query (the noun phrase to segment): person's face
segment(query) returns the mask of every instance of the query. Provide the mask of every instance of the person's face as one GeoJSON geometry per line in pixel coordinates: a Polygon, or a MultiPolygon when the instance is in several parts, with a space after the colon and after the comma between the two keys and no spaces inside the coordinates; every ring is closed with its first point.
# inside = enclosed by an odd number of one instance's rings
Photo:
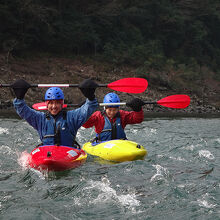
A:
{"type": "Polygon", "coordinates": [[[119,108],[107,108],[106,111],[107,116],[112,119],[113,118],[114,118],[119,110],[119,108]]]}
{"type": "Polygon", "coordinates": [[[47,106],[48,110],[50,113],[50,114],[55,116],[56,115],[62,110],[63,104],[63,100],[51,100],[47,102],[47,106]]]}

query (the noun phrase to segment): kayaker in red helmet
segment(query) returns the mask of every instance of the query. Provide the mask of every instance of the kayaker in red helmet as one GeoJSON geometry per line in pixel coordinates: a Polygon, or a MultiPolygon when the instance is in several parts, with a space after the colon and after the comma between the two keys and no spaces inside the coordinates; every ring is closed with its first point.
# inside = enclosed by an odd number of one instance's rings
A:
{"type": "Polygon", "coordinates": [[[127,111],[121,110],[119,109],[119,105],[111,105],[111,103],[119,103],[120,99],[118,95],[114,93],[108,93],[104,98],[103,102],[105,103],[109,103],[109,105],[105,106],[103,112],[99,111],[94,112],[92,115],[88,120],[83,126],[83,127],[88,128],[95,126],[96,138],[96,140],[101,141],[106,141],[116,139],[126,139],[126,135],[124,131],[125,126],[128,124],[133,124],[140,123],[142,122],[144,118],[144,114],[142,108],[143,104],[144,105],[143,101],[137,98],[134,99],[128,103],[127,102],[127,106],[131,107],[134,111],[127,111]]]}
{"type": "Polygon", "coordinates": [[[11,87],[13,88],[16,98],[14,101],[14,106],[18,115],[23,119],[24,119],[33,127],[37,130],[43,145],[61,145],[65,146],[76,147],[75,137],[78,130],[86,121],[96,109],[98,107],[98,103],[95,97],[95,89],[97,88],[97,84],[93,81],[89,79],[82,81],[79,87],[84,96],[87,98],[85,103],[79,108],[74,110],[69,111],[65,111],[63,108],[64,96],[63,92],[60,88],[56,87],[52,87],[47,90],[45,94],[45,101],[47,105],[48,111],[47,113],[40,112],[33,109],[25,104],[24,97],[30,86],[26,81],[22,80],[17,80],[11,87]]]}

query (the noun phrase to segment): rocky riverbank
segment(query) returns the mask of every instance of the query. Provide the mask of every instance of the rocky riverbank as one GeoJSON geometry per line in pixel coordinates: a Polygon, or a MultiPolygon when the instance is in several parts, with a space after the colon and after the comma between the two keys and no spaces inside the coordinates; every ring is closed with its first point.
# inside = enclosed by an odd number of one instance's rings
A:
{"type": "MultiPolygon", "coordinates": [[[[31,83],[78,83],[87,78],[91,77],[98,83],[109,83],[122,78],[129,77],[141,77],[141,75],[137,73],[136,68],[128,67],[115,67],[108,64],[90,60],[75,59],[48,57],[41,58],[41,57],[18,59],[10,57],[10,59],[4,54],[0,56],[0,84],[8,83],[12,83],[17,79],[22,78],[31,83]]],[[[162,107],[158,105],[144,105],[145,115],[178,116],[209,115],[220,116],[220,104],[219,95],[220,93],[219,82],[208,77],[207,81],[202,82],[203,84],[196,82],[192,87],[192,84],[175,90],[165,86],[156,85],[155,80],[147,79],[149,83],[147,90],[141,94],[129,94],[117,92],[120,96],[121,100],[126,101],[130,100],[134,97],[137,97],[147,101],[157,101],[169,95],[178,94],[186,94],[190,96],[191,100],[190,106],[185,109],[173,109],[162,107]]],[[[12,102],[14,97],[12,91],[8,88],[1,88],[0,99],[0,115],[3,116],[4,112],[14,112],[12,102]]],[[[84,99],[79,89],[75,88],[64,88],[65,98],[65,103],[81,103],[84,99]]],[[[25,98],[28,104],[32,105],[33,103],[42,102],[45,90],[41,88],[30,88],[25,98]]],[[[104,95],[112,90],[105,88],[98,88],[96,91],[96,96],[100,102],[102,102],[104,95]]]]}

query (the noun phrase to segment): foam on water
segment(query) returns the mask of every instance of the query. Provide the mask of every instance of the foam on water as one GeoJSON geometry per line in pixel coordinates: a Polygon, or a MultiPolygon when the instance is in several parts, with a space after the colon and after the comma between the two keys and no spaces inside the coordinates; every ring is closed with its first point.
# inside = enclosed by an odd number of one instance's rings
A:
{"type": "Polygon", "coordinates": [[[216,142],[220,144],[220,138],[218,138],[214,140],[216,141],[216,142]]]}
{"type": "Polygon", "coordinates": [[[213,208],[217,205],[209,204],[208,201],[204,200],[202,200],[198,199],[197,201],[200,207],[201,206],[202,206],[206,208],[213,208]]]}
{"type": "Polygon", "coordinates": [[[54,174],[51,170],[50,174],[46,171],[40,171],[33,168],[30,168],[29,163],[29,162],[31,159],[31,155],[26,151],[23,152],[17,152],[17,161],[20,166],[22,169],[22,171],[24,171],[28,169],[29,169],[33,172],[37,174],[40,179],[44,179],[44,180],[48,178],[50,176],[48,175],[53,176],[54,174]]]}
{"type": "Polygon", "coordinates": [[[1,145],[0,148],[0,154],[13,155],[16,153],[8,146],[6,145],[1,145]]]}
{"type": "Polygon", "coordinates": [[[209,151],[207,150],[200,150],[199,152],[199,156],[202,157],[203,157],[207,158],[211,160],[215,159],[214,155],[209,151]]]}
{"type": "Polygon", "coordinates": [[[0,134],[9,134],[9,130],[6,128],[4,128],[0,127],[0,134]]]}
{"type": "MultiPolygon", "coordinates": [[[[30,152],[39,139],[37,133],[26,123],[21,123],[21,120],[2,120],[0,127],[0,164],[2,163],[0,171],[0,210],[2,219],[85,219],[195,219],[218,219],[220,213],[219,204],[220,187],[219,160],[220,155],[219,146],[220,141],[219,130],[220,120],[196,119],[176,119],[170,120],[150,119],[138,125],[126,126],[126,132],[128,138],[143,145],[147,145],[148,154],[146,159],[109,165],[97,162],[91,155],[85,164],[75,169],[51,178],[47,178],[39,171],[32,169],[23,171],[22,168],[26,169],[28,159],[27,155],[20,153],[16,157],[16,151],[25,151],[30,152]],[[10,195],[12,198],[3,198],[10,195]]],[[[94,137],[94,129],[87,129],[81,128],[77,135],[80,145],[94,137]]]]}
{"type": "Polygon", "coordinates": [[[134,192],[130,192],[129,194],[123,195],[118,195],[115,189],[112,188],[111,185],[110,181],[105,177],[103,177],[101,181],[95,181],[91,180],[87,183],[90,185],[85,188],[87,190],[96,189],[100,191],[100,192],[97,198],[96,198],[89,202],[92,204],[94,204],[101,203],[111,201],[116,201],[120,203],[121,205],[133,210],[132,208],[140,205],[140,201],[136,199],[136,196],[134,192]]]}
{"type": "Polygon", "coordinates": [[[169,176],[169,171],[165,168],[157,164],[158,165],[151,165],[156,168],[156,174],[152,176],[150,180],[151,182],[154,181],[159,180],[163,180],[167,181],[166,177],[169,176]]]}
{"type": "Polygon", "coordinates": [[[157,130],[153,128],[151,128],[150,131],[150,133],[155,134],[157,134],[157,130]]]}
{"type": "Polygon", "coordinates": [[[212,208],[216,207],[217,204],[212,204],[207,200],[213,199],[213,197],[210,197],[209,193],[207,193],[201,196],[203,197],[201,199],[197,199],[197,201],[198,205],[206,208],[212,208]]]}
{"type": "Polygon", "coordinates": [[[192,151],[196,149],[196,148],[200,148],[204,146],[201,144],[190,144],[192,145],[188,145],[184,147],[184,149],[192,151]]]}
{"type": "Polygon", "coordinates": [[[18,160],[17,160],[19,165],[21,166],[23,170],[26,170],[29,166],[29,161],[31,156],[30,155],[27,151],[23,151],[25,152],[17,152],[18,160]]]}
{"type": "Polygon", "coordinates": [[[136,129],[132,129],[131,131],[134,135],[138,133],[139,131],[136,129]]]}
{"type": "Polygon", "coordinates": [[[142,132],[148,137],[152,137],[152,136],[157,134],[157,129],[153,128],[144,128],[142,132]]]}
{"type": "Polygon", "coordinates": [[[2,202],[4,204],[5,203],[11,199],[13,197],[11,195],[8,195],[4,196],[0,196],[0,212],[2,209],[2,205],[3,207],[2,202]]]}
{"type": "Polygon", "coordinates": [[[195,146],[194,145],[189,145],[184,148],[187,150],[193,151],[195,148],[195,146]]]}
{"type": "Polygon", "coordinates": [[[177,157],[174,157],[170,156],[169,158],[173,160],[182,161],[188,162],[187,161],[186,159],[179,157],[181,156],[177,157]]]}

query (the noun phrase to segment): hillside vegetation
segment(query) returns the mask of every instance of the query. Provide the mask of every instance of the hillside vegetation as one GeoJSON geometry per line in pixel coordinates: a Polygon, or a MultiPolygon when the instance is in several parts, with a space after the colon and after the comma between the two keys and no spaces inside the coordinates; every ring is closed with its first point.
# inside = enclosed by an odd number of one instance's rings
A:
{"type": "Polygon", "coordinates": [[[201,103],[210,104],[219,108],[220,56],[220,0],[160,0],[156,1],[148,0],[79,0],[5,0],[0,2],[0,23],[1,83],[8,80],[12,81],[19,77],[41,81],[43,75],[45,81],[50,80],[45,76],[51,76],[53,80],[70,80],[69,72],[77,74],[76,80],[82,79],[86,76],[91,76],[102,81],[115,78],[133,76],[146,78],[149,82],[149,89],[155,90],[155,93],[187,93],[193,96],[199,97],[201,103]]]}

